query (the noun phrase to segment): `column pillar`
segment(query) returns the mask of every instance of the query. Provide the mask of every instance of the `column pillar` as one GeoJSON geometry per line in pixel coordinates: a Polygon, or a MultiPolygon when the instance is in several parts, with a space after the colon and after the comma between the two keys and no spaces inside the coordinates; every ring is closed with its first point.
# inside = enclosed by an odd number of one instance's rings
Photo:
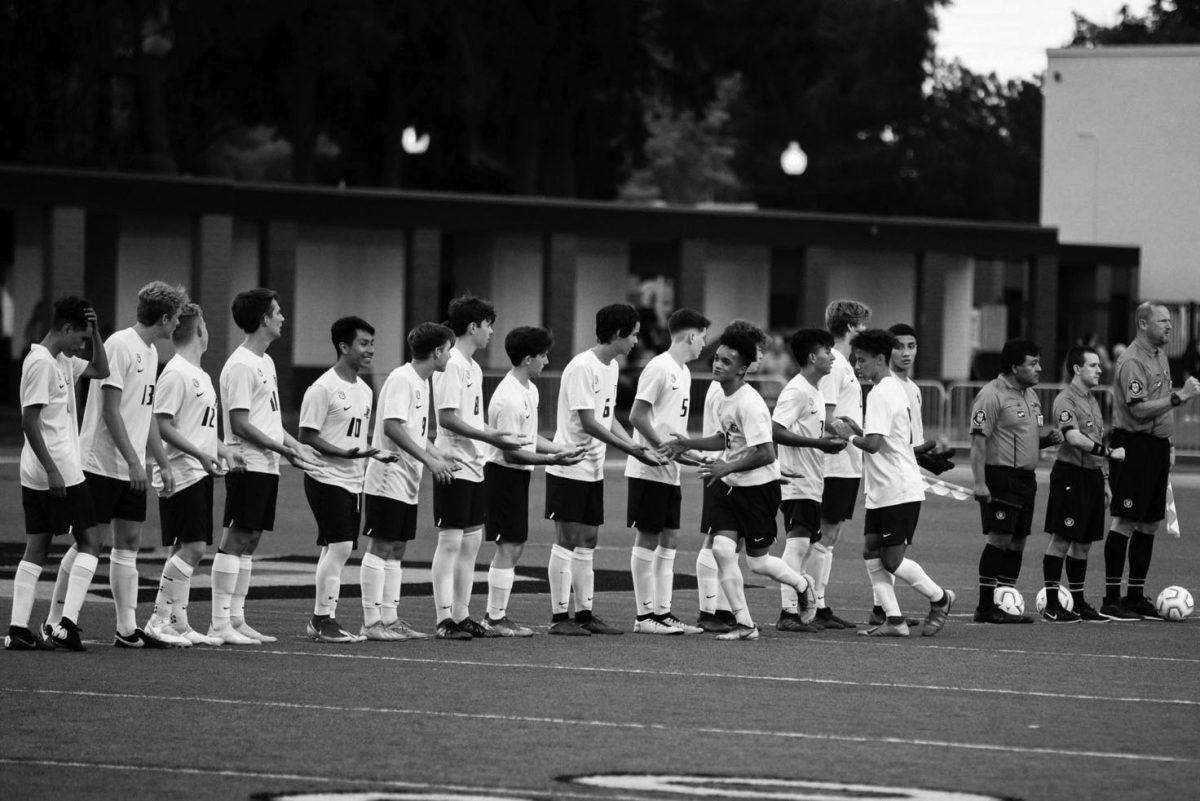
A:
{"type": "Polygon", "coordinates": [[[1049,374],[1056,371],[1052,368],[1063,358],[1058,337],[1058,261],[1056,256],[1050,255],[1031,256],[1028,261],[1029,277],[1028,283],[1029,301],[1026,305],[1030,315],[1026,328],[1029,338],[1040,346],[1043,354],[1042,361],[1049,374]]]}
{"type": "Polygon", "coordinates": [[[829,277],[833,256],[833,249],[826,247],[808,247],[805,252],[803,290],[800,320],[802,327],[825,328],[825,310],[830,300],[829,293],[829,277]]]}
{"type": "MultiPolygon", "coordinates": [[[[83,207],[65,206],[54,206],[47,210],[43,244],[45,284],[43,297],[51,303],[58,297],[69,294],[83,296],[85,291],[86,245],[86,211],[83,207]]],[[[112,319],[101,318],[102,325],[112,325],[112,319]]]]}
{"type": "Polygon", "coordinates": [[[296,326],[306,324],[297,316],[296,303],[296,252],[299,236],[299,224],[290,220],[270,220],[262,223],[260,238],[260,274],[262,285],[276,291],[286,320],[281,338],[270,346],[278,375],[281,408],[290,410],[298,408],[300,399],[295,396],[294,346],[296,326]]]}
{"type": "Polygon", "coordinates": [[[544,258],[543,305],[544,325],[553,332],[555,341],[551,354],[551,362],[561,370],[573,356],[572,349],[576,324],[576,293],[579,241],[577,236],[558,234],[547,234],[544,240],[544,258]]]}
{"type": "Polygon", "coordinates": [[[929,379],[940,379],[943,373],[943,344],[945,340],[945,291],[946,265],[945,254],[928,253],[922,252],[915,253],[917,278],[916,304],[914,323],[918,333],[919,351],[914,378],[929,379]]]}
{"type": "MultiPolygon", "coordinates": [[[[442,306],[442,231],[435,228],[414,228],[409,231],[408,250],[405,267],[406,274],[405,315],[402,326],[402,336],[406,336],[409,330],[424,321],[442,322],[445,318],[445,310],[442,306]]],[[[403,347],[403,361],[407,361],[411,356],[405,343],[403,347]]]]}
{"type": "Polygon", "coordinates": [[[218,375],[225,360],[236,343],[231,341],[230,326],[225,324],[230,312],[230,304],[234,293],[232,288],[233,256],[233,219],[231,215],[215,214],[202,214],[193,219],[192,260],[189,291],[192,297],[203,309],[209,336],[209,346],[201,364],[210,374],[218,375]]]}
{"type": "Polygon", "coordinates": [[[704,307],[707,278],[707,266],[708,244],[704,239],[685,239],[680,243],[679,276],[676,307],[681,308],[691,308],[709,317],[704,307]]]}

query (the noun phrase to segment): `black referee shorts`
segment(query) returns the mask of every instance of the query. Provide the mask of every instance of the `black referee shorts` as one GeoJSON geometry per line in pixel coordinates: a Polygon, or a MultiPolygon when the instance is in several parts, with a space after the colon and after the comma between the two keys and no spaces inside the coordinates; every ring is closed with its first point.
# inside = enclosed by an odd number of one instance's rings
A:
{"type": "Polygon", "coordinates": [[[985,535],[990,533],[1011,535],[1016,538],[1026,538],[1031,533],[1036,491],[1036,473],[1032,470],[991,465],[986,465],[985,470],[985,482],[992,500],[980,505],[982,531],[985,535]]]}
{"type": "Polygon", "coordinates": [[[1110,447],[1124,447],[1126,452],[1125,460],[1110,462],[1110,484],[1112,491],[1111,514],[1115,517],[1136,522],[1154,523],[1165,519],[1166,490],[1169,479],[1170,459],[1170,440],[1159,437],[1114,428],[1110,437],[1110,447]]]}
{"type": "Polygon", "coordinates": [[[1104,477],[1101,469],[1090,469],[1056,460],[1051,471],[1049,492],[1044,531],[1071,541],[1089,543],[1103,539],[1105,532],[1105,508],[1104,477]]]}

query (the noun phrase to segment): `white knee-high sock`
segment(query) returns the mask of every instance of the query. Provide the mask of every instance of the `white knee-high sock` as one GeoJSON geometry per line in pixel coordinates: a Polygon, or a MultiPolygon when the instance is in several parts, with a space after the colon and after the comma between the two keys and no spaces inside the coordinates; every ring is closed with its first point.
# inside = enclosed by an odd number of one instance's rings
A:
{"type": "Polygon", "coordinates": [[[827,582],[832,558],[831,550],[820,541],[811,546],[806,564],[806,568],[809,574],[813,578],[814,590],[817,600],[818,608],[824,608],[826,604],[824,598],[825,585],[821,582],[821,575],[825,576],[827,582]]]}
{"type": "MultiPolygon", "coordinates": [[[[804,561],[810,549],[811,543],[810,539],[805,537],[787,538],[781,560],[791,569],[798,574],[802,574],[804,570],[804,561]]],[[[794,588],[785,584],[780,584],[781,607],[785,612],[798,613],[798,595],[794,588]]]]}
{"type": "Polygon", "coordinates": [[[385,561],[376,554],[368,552],[362,556],[360,568],[361,601],[365,627],[380,622],[381,618],[384,595],[385,571],[385,561]]]}
{"type": "Polygon", "coordinates": [[[165,562],[161,577],[153,614],[160,622],[172,624],[176,623],[176,611],[181,604],[186,604],[186,590],[194,569],[176,554],[165,562]]]}
{"type": "Polygon", "coordinates": [[[653,614],[654,610],[655,588],[655,576],[654,569],[655,555],[653,551],[643,547],[634,546],[631,550],[630,559],[630,567],[633,583],[637,616],[653,614]]]}
{"type": "Polygon", "coordinates": [[[864,560],[867,571],[873,587],[880,604],[888,617],[899,617],[901,613],[892,583],[890,573],[884,568],[880,559],[876,558],[872,558],[864,560]]]}
{"type": "Polygon", "coordinates": [[[786,584],[796,589],[798,593],[805,592],[809,586],[807,579],[787,566],[781,558],[768,554],[759,557],[747,556],[747,563],[751,570],[756,573],[773,579],[782,584],[786,584]]]}
{"type": "Polygon", "coordinates": [[[941,600],[943,596],[943,589],[929,577],[918,563],[908,558],[904,558],[893,574],[907,583],[917,592],[932,602],[941,600]]]}
{"type": "Polygon", "coordinates": [[[670,614],[671,609],[673,592],[674,564],[677,549],[664,547],[660,545],[654,550],[654,578],[655,614],[662,615],[670,614]]]}
{"type": "Polygon", "coordinates": [[[738,561],[736,543],[724,537],[715,537],[712,549],[717,565],[721,585],[729,601],[733,613],[739,624],[749,626],[753,625],[744,594],[744,581],[738,561]]]}
{"type": "Polygon", "coordinates": [[[78,553],[72,566],[68,582],[62,610],[62,617],[67,618],[78,624],[81,607],[98,565],[98,557],[90,554],[78,553]]]}
{"type": "Polygon", "coordinates": [[[823,543],[817,543],[825,549],[825,556],[818,574],[814,576],[814,580],[815,584],[814,589],[818,604],[818,608],[823,608],[827,606],[825,598],[828,584],[830,579],[833,560],[834,558],[834,549],[832,545],[827,545],[823,543]]]}
{"type": "Polygon", "coordinates": [[[42,566],[22,559],[18,564],[14,578],[13,601],[9,625],[24,628],[28,628],[36,591],[36,584],[42,572],[42,566]]]}
{"type": "Polygon", "coordinates": [[[457,622],[469,617],[469,606],[472,593],[477,555],[482,543],[482,529],[463,534],[457,559],[455,563],[454,584],[454,598],[452,612],[452,616],[457,622]]]}
{"type": "Polygon", "coordinates": [[[721,593],[718,565],[712,550],[707,548],[702,548],[697,552],[696,563],[696,576],[698,588],[698,607],[700,612],[710,614],[715,613],[718,607],[718,597],[721,593]]]}
{"type": "Polygon", "coordinates": [[[433,599],[435,606],[435,620],[440,621],[452,618],[454,603],[454,580],[458,556],[462,546],[463,532],[459,529],[447,529],[438,532],[438,540],[432,560],[432,577],[433,599]]]}
{"type": "Polygon", "coordinates": [[[551,550],[548,566],[548,576],[553,614],[567,614],[572,581],[572,565],[573,559],[571,550],[555,543],[551,550]]]}
{"type": "Polygon", "coordinates": [[[488,576],[488,597],[486,614],[493,622],[505,618],[508,604],[515,578],[515,568],[499,568],[490,566],[488,576]]]}
{"type": "Polygon", "coordinates": [[[245,613],[244,608],[251,582],[253,565],[253,556],[248,554],[244,554],[238,557],[239,565],[239,571],[230,606],[230,616],[235,625],[245,622],[245,613]]]}
{"type": "Polygon", "coordinates": [[[116,627],[119,634],[126,636],[132,635],[137,628],[136,615],[138,574],[136,565],[137,551],[112,548],[109,557],[109,582],[113,597],[116,619],[116,627]]]}
{"type": "Polygon", "coordinates": [[[336,616],[336,607],[340,597],[341,577],[342,571],[353,549],[353,542],[335,542],[325,548],[321,559],[318,563],[315,576],[315,593],[314,614],[321,615],[336,616]]]}
{"type": "Polygon", "coordinates": [[[593,605],[594,583],[594,571],[593,566],[594,548],[575,547],[572,553],[572,563],[571,572],[572,588],[575,594],[576,611],[591,611],[593,605]]]}
{"type": "Polygon", "coordinates": [[[221,628],[230,624],[232,601],[240,572],[240,559],[235,555],[219,552],[214,557],[211,570],[212,598],[211,625],[215,628],[221,628]]]}
{"type": "Polygon", "coordinates": [[[58,567],[55,583],[52,593],[50,608],[46,621],[50,626],[57,626],[61,619],[69,580],[74,561],[78,553],[76,545],[72,544],[62,558],[58,567]]]}
{"type": "Polygon", "coordinates": [[[398,621],[398,606],[402,585],[402,561],[397,559],[386,559],[384,563],[384,574],[382,600],[382,604],[380,608],[381,620],[384,625],[389,625],[398,621]]]}

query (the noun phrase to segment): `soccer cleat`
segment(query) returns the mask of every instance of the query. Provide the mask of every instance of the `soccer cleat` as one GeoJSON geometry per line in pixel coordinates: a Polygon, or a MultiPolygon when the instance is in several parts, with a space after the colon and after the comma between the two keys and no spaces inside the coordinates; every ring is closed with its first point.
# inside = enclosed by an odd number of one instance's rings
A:
{"type": "Polygon", "coordinates": [[[43,640],[48,643],[53,634],[55,626],[51,625],[49,622],[45,622],[40,626],[39,632],[43,640]]]}
{"type": "Polygon", "coordinates": [[[1125,610],[1131,614],[1136,615],[1145,620],[1162,620],[1153,603],[1148,599],[1144,597],[1134,598],[1127,595],[1121,603],[1125,610]]]}
{"type": "Polygon", "coordinates": [[[188,640],[193,645],[221,646],[223,642],[220,638],[207,636],[195,630],[189,626],[182,627],[178,624],[174,624],[170,627],[170,631],[174,634],[188,640]]]}
{"type": "Polygon", "coordinates": [[[803,622],[798,614],[785,611],[781,611],[779,618],[774,627],[779,631],[785,632],[806,633],[814,633],[822,631],[824,628],[815,621],[809,625],[803,622]]]}
{"type": "Polygon", "coordinates": [[[136,628],[131,635],[123,635],[116,631],[113,645],[118,648],[131,649],[170,649],[178,646],[148,634],[142,628],[136,628]]]}
{"type": "Polygon", "coordinates": [[[829,607],[817,608],[815,623],[819,624],[822,628],[834,630],[843,629],[855,629],[856,625],[835,615],[829,607]]]}
{"type": "Polygon", "coordinates": [[[974,615],[974,621],[978,623],[1005,624],[1023,624],[1032,623],[1033,619],[1027,615],[1018,615],[1006,612],[998,607],[981,608],[977,608],[974,615]]]}
{"type": "Polygon", "coordinates": [[[233,628],[243,635],[262,643],[272,643],[277,641],[276,637],[260,633],[247,624],[244,619],[235,623],[231,621],[233,628]]]}
{"type": "Polygon", "coordinates": [[[802,577],[805,584],[805,589],[801,592],[798,587],[797,590],[800,621],[806,624],[811,624],[816,617],[818,611],[815,593],[813,589],[813,579],[805,573],[802,577]]]}
{"type": "Polygon", "coordinates": [[[242,634],[230,624],[227,623],[219,626],[210,626],[207,633],[208,638],[217,639],[223,644],[232,645],[258,645],[259,641],[242,634]]]}
{"type": "Polygon", "coordinates": [[[732,630],[733,626],[725,621],[720,619],[716,614],[701,612],[697,620],[696,627],[707,633],[724,633],[732,630]]]}
{"type": "Polygon", "coordinates": [[[360,636],[366,640],[379,641],[396,641],[400,638],[395,634],[389,631],[387,627],[381,621],[377,621],[369,625],[363,625],[360,629],[360,636]]]}
{"type": "Polygon", "coordinates": [[[395,639],[402,640],[414,640],[427,639],[431,636],[415,629],[406,621],[402,619],[397,620],[386,625],[387,630],[393,633],[400,635],[395,639]]]}
{"type": "Polygon", "coordinates": [[[485,638],[502,636],[485,628],[480,622],[467,617],[455,624],[460,630],[470,634],[472,638],[485,638]]]}
{"type": "Polygon", "coordinates": [[[1080,622],[1081,617],[1073,611],[1060,607],[1056,609],[1050,609],[1048,606],[1042,613],[1042,618],[1048,622],[1053,623],[1073,623],[1080,622]]]}
{"type": "Polygon", "coordinates": [[[4,641],[5,650],[46,650],[52,647],[48,645],[36,634],[28,628],[10,625],[9,629],[4,641]]]}
{"type": "Polygon", "coordinates": [[[743,624],[737,624],[731,631],[716,635],[715,639],[723,641],[750,640],[757,640],[759,637],[759,631],[756,625],[747,626],[743,624]]]}
{"type": "Polygon", "coordinates": [[[551,635],[570,636],[591,636],[591,632],[581,626],[574,621],[569,619],[557,621],[552,623],[547,632],[551,635]]]}
{"type": "Polygon", "coordinates": [[[944,589],[945,597],[944,605],[932,605],[922,627],[921,636],[934,636],[944,627],[956,597],[952,590],[944,589]]]}
{"type": "Polygon", "coordinates": [[[533,637],[533,629],[517,624],[506,616],[494,621],[485,615],[481,622],[482,628],[488,632],[487,636],[512,637],[533,637]]]}
{"type": "Polygon", "coordinates": [[[69,618],[64,617],[54,629],[47,641],[55,647],[76,651],[87,651],[81,639],[81,629],[69,618]]]}
{"type": "Polygon", "coordinates": [[[895,624],[885,621],[884,623],[858,632],[859,636],[880,637],[907,637],[910,633],[909,627],[905,621],[895,624]]]}
{"type": "Polygon", "coordinates": [[[319,618],[315,616],[307,623],[306,630],[308,635],[313,641],[328,643],[354,643],[363,642],[366,638],[360,635],[356,635],[342,628],[334,618],[326,616],[319,618]]]}
{"type": "Polygon", "coordinates": [[[174,633],[169,624],[156,616],[152,615],[148,621],[143,631],[147,637],[161,641],[168,647],[182,648],[191,647],[192,644],[190,640],[174,633]]]}
{"type": "Polygon", "coordinates": [[[620,635],[625,632],[608,624],[602,619],[597,616],[593,615],[581,623],[576,619],[577,624],[591,633],[599,635],[620,635]]]}
{"type": "Polygon", "coordinates": [[[1109,619],[1099,612],[1085,601],[1076,604],[1074,610],[1084,622],[1107,622],[1109,619]]]}
{"type": "Polygon", "coordinates": [[[445,640],[462,640],[464,641],[473,639],[473,635],[468,631],[463,629],[450,618],[445,618],[436,625],[435,638],[445,640]]]}
{"type": "Polygon", "coordinates": [[[1129,611],[1119,602],[1104,602],[1099,610],[1099,614],[1108,620],[1124,622],[1141,620],[1141,616],[1129,611]]]}
{"type": "Polygon", "coordinates": [[[660,621],[652,617],[635,620],[633,631],[634,633],[667,635],[683,635],[685,631],[660,621]]]}
{"type": "Polygon", "coordinates": [[[659,618],[659,621],[669,626],[682,630],[684,634],[699,634],[705,630],[700,627],[689,624],[675,617],[672,613],[668,612],[659,618]]]}
{"type": "MultiPolygon", "coordinates": [[[[871,627],[880,625],[886,622],[886,615],[881,608],[874,608],[870,614],[867,625],[871,627]]],[[[905,621],[911,628],[923,624],[923,620],[916,618],[906,617],[905,621]]],[[[985,622],[977,619],[976,622],[985,622]]]]}

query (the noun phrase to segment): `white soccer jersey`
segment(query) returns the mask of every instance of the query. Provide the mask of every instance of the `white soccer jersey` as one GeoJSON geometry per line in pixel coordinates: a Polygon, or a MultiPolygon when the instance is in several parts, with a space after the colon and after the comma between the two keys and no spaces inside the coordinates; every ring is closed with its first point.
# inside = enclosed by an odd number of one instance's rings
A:
{"type": "MultiPolygon", "coordinates": [[[[23,363],[20,386],[20,407],[41,406],[40,426],[44,442],[51,458],[63,478],[64,486],[73,486],[84,481],[81,465],[80,441],[76,413],[76,402],[74,386],[89,364],[86,360],[61,354],[54,358],[42,344],[33,344],[23,363]]],[[[20,485],[35,490],[48,490],[49,486],[45,469],[26,438],[20,456],[20,485]]]]}
{"type": "MultiPolygon", "coordinates": [[[[678,364],[669,353],[662,353],[649,361],[639,377],[635,399],[644,401],[652,405],[651,424],[662,440],[671,441],[673,432],[686,437],[690,399],[691,374],[688,366],[678,364]]],[[[658,467],[652,467],[631,456],[626,461],[625,476],[675,485],[680,485],[680,465],[673,461],[658,467]]],[[[637,444],[645,446],[650,445],[635,427],[633,438],[637,444]]]]}
{"type": "Polygon", "coordinates": [[[584,460],[574,465],[552,465],[547,468],[547,474],[583,481],[603,480],[606,444],[584,432],[579,415],[580,410],[589,409],[593,411],[597,422],[610,431],[614,419],[619,368],[614,360],[605,366],[590,349],[575,356],[563,371],[557,404],[557,427],[553,442],[572,447],[586,442],[587,450],[584,460]]]}
{"type": "MultiPolygon", "coordinates": [[[[462,421],[477,429],[483,429],[486,425],[482,386],[482,370],[477,362],[464,356],[458,348],[453,348],[444,372],[433,374],[434,401],[438,410],[454,409],[462,421]]],[[[478,483],[483,480],[483,466],[486,455],[484,443],[453,433],[441,425],[440,413],[437,431],[438,442],[443,451],[459,459],[461,467],[454,478],[478,483]]]]}
{"type": "Polygon", "coordinates": [[[909,406],[912,412],[911,424],[912,428],[912,445],[919,445],[925,442],[922,414],[923,409],[920,389],[916,382],[907,377],[902,378],[897,375],[893,374],[901,384],[904,389],[909,402],[909,406]]]}
{"type": "Polygon", "coordinates": [[[248,410],[248,421],[272,440],[283,443],[284,431],[280,409],[277,375],[272,358],[266,354],[260,357],[244,346],[238,346],[224,364],[219,380],[226,445],[239,450],[245,458],[247,471],[279,474],[279,453],[242,440],[233,433],[229,422],[231,411],[241,409],[248,410]]]}
{"type": "MultiPolygon", "coordinates": [[[[758,445],[773,442],[773,429],[770,411],[760,394],[748,384],[744,384],[730,396],[723,396],[717,412],[721,430],[726,442],[722,460],[729,462],[742,458],[758,445]]],[[[757,486],[781,479],[778,461],[747,471],[731,473],[720,479],[728,485],[736,487],[757,486]]]]}
{"type": "Polygon", "coordinates": [[[153,409],[158,359],[156,347],[145,343],[133,327],[113,333],[104,343],[110,370],[108,378],[91,380],[84,414],[80,440],[84,471],[121,480],[129,480],[129,465],[118,450],[102,414],[103,386],[121,390],[120,415],[130,442],[141,463],[145,462],[147,440],[153,417],[153,409]]]}
{"type": "Polygon", "coordinates": [[[709,384],[704,401],[701,437],[706,438],[720,433],[720,424],[717,412],[723,398],[724,394],[719,383],[714,380],[709,384]]]}
{"type": "MultiPolygon", "coordinates": [[[[848,417],[861,426],[863,419],[861,386],[856,377],[850,361],[836,349],[831,349],[833,359],[831,372],[820,380],[819,385],[826,405],[835,405],[835,416],[848,417]]],[[[853,446],[848,446],[838,454],[824,454],[826,477],[860,477],[862,473],[862,452],[853,446]]]]}
{"type": "MultiPolygon", "coordinates": [[[[337,448],[367,450],[371,435],[369,424],[372,402],[372,389],[357,375],[353,383],[344,381],[332,367],[317,379],[306,391],[302,402],[299,426],[317,431],[322,439],[337,448]]],[[[351,459],[322,455],[319,469],[308,471],[307,475],[317,481],[339,487],[353,494],[360,494],[363,489],[367,459],[351,459]]]]}
{"type": "Polygon", "coordinates": [[[867,508],[881,508],[924,499],[924,485],[913,451],[911,418],[912,412],[907,395],[900,381],[890,374],[878,382],[867,395],[864,435],[879,434],[884,437],[878,453],[865,454],[864,476],[865,502],[867,508]]]}
{"type": "MultiPolygon", "coordinates": [[[[779,396],[772,420],[800,437],[817,439],[823,437],[825,412],[823,396],[818,388],[802,375],[797,373],[788,383],[779,396]]],[[[805,448],[777,445],[777,452],[781,471],[795,477],[786,477],[782,490],[783,500],[800,499],[821,500],[824,486],[824,453],[816,448],[805,448]]]]}
{"type": "MultiPolygon", "coordinates": [[[[217,426],[217,396],[210,377],[205,371],[179,355],[175,355],[168,362],[159,378],[155,395],[154,414],[171,414],[175,427],[186,440],[214,458],[217,457],[219,440],[217,426]]],[[[164,438],[164,449],[171,465],[176,491],[182,490],[204,478],[208,474],[197,459],[168,443],[164,438]]],[[[155,463],[152,474],[154,489],[162,489],[161,471],[155,463]]]]}
{"type": "Polygon", "coordinates": [[[425,449],[427,445],[427,431],[431,406],[427,383],[417,373],[410,362],[392,370],[380,391],[372,443],[373,447],[398,453],[398,461],[386,464],[371,459],[367,465],[365,479],[365,493],[400,501],[411,505],[418,502],[419,490],[424,464],[403,450],[385,434],[386,420],[399,420],[407,433],[419,448],[425,449]]]}
{"type": "MultiPolygon", "coordinates": [[[[530,442],[520,449],[531,453],[536,452],[536,443],[538,432],[539,391],[534,382],[530,381],[525,386],[510,372],[504,376],[488,403],[488,417],[493,427],[500,431],[529,438],[530,442]]],[[[501,451],[488,445],[486,461],[517,469],[532,471],[535,466],[508,462],[501,451]]]]}

